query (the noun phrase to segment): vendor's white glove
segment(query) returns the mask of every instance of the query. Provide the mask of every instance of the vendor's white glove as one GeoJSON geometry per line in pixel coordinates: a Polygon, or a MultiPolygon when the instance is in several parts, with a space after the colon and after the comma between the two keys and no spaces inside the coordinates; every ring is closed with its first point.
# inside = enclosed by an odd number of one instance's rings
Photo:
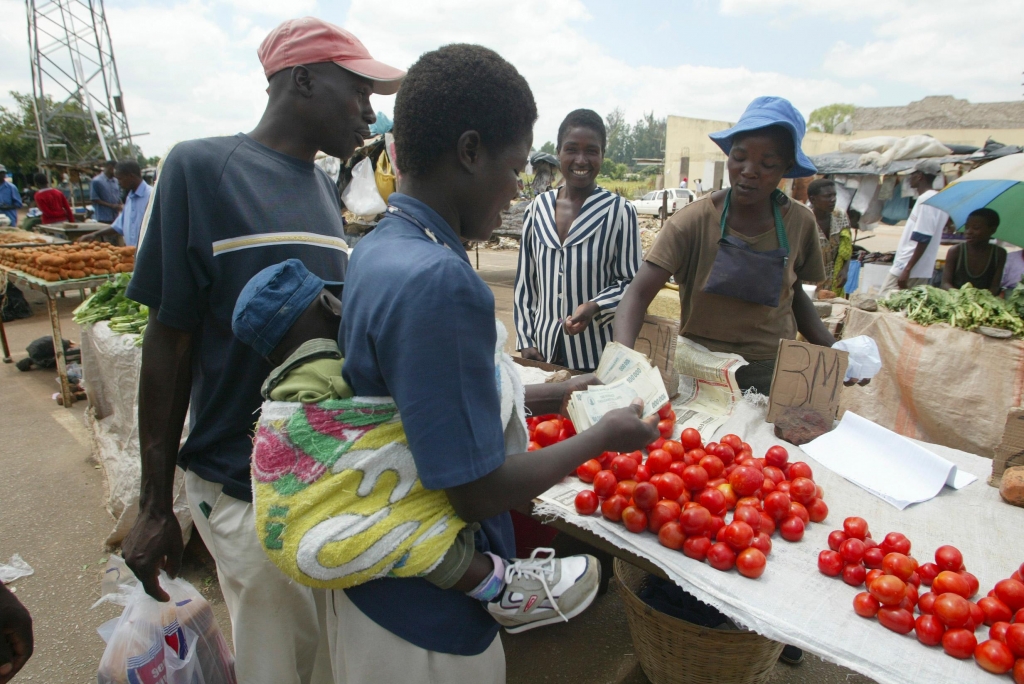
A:
{"type": "Polygon", "coordinates": [[[881,368],[880,352],[874,340],[870,336],[864,335],[838,341],[831,348],[848,352],[849,358],[845,381],[856,379],[862,381],[869,380],[875,376],[881,368]]]}

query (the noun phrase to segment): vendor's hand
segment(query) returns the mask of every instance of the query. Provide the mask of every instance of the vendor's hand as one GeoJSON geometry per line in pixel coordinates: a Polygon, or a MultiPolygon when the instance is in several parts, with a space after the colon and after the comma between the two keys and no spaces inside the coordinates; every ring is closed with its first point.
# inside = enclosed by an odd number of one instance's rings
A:
{"type": "Polygon", "coordinates": [[[8,589],[0,583],[0,684],[6,684],[21,670],[33,653],[33,641],[32,620],[28,611],[8,589]]]}
{"type": "Polygon", "coordinates": [[[612,410],[603,416],[592,429],[600,430],[604,451],[632,452],[643,448],[657,440],[660,435],[658,428],[659,417],[657,413],[645,419],[641,419],[644,400],[637,398],[626,408],[612,410]]]}
{"type": "Polygon", "coordinates": [[[897,280],[897,284],[899,289],[907,289],[909,285],[910,273],[912,272],[908,266],[900,275],[897,280]]]}
{"type": "Polygon", "coordinates": [[[865,386],[869,384],[871,380],[870,378],[862,379],[852,378],[844,381],[844,386],[855,386],[853,385],[865,386]]]}
{"type": "Polygon", "coordinates": [[[94,232],[83,235],[77,239],[80,242],[88,242],[97,240],[101,239],[100,232],[102,231],[94,231],[94,232]]]}
{"type": "Polygon", "coordinates": [[[582,391],[592,385],[598,385],[603,384],[593,373],[576,376],[565,382],[559,383],[563,389],[563,397],[559,412],[563,416],[568,417],[568,405],[572,394],[577,391],[582,391]]]}
{"type": "Polygon", "coordinates": [[[546,359],[536,347],[528,347],[520,350],[521,358],[542,362],[546,362],[546,359]]]}
{"type": "Polygon", "coordinates": [[[147,594],[159,601],[165,602],[169,600],[169,596],[161,587],[158,580],[159,570],[164,569],[171,578],[175,578],[180,569],[183,551],[182,532],[179,524],[172,511],[157,512],[141,508],[138,518],[123,543],[123,553],[126,564],[133,572],[142,584],[147,594]]]}
{"type": "MultiPolygon", "coordinates": [[[[844,290],[848,279],[849,261],[840,269],[838,276],[838,281],[844,290]]],[[[843,296],[846,292],[837,292],[836,294],[839,296],[843,296]]]]}
{"type": "Polygon", "coordinates": [[[599,306],[595,302],[589,301],[579,305],[571,317],[565,319],[563,324],[565,331],[568,335],[577,335],[585,330],[600,310],[599,306]]]}

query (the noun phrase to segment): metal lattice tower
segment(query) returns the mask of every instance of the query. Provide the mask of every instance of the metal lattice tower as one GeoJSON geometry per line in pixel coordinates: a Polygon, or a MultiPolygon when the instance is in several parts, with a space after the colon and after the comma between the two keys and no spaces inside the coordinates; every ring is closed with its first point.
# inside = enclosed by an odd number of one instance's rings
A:
{"type": "Polygon", "coordinates": [[[40,163],[60,161],[75,165],[130,156],[133,148],[108,27],[102,0],[26,0],[36,125],[40,163]],[[63,135],[62,131],[75,126],[92,130],[92,136],[78,136],[78,145],[63,135]],[[91,139],[88,144],[81,144],[83,137],[91,139]]]}

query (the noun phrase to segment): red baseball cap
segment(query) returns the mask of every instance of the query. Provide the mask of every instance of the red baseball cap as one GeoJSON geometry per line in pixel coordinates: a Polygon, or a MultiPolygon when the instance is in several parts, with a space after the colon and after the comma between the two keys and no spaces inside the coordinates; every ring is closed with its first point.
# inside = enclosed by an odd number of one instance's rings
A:
{"type": "Polygon", "coordinates": [[[306,17],[287,21],[278,26],[264,39],[257,52],[268,79],[277,72],[298,65],[332,62],[353,73],[373,81],[375,94],[391,95],[397,92],[407,72],[374,60],[363,44],[352,34],[337,26],[313,17],[306,17]]]}

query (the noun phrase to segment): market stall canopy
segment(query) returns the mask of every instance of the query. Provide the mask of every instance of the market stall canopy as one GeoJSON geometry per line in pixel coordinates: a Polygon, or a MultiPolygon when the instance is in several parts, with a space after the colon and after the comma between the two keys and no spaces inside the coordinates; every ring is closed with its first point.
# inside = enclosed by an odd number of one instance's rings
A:
{"type": "MultiPolygon", "coordinates": [[[[915,158],[896,160],[882,166],[874,164],[860,165],[862,153],[844,152],[833,152],[810,157],[820,174],[853,175],[867,175],[882,176],[911,171],[921,158],[915,158]]],[[[942,164],[966,161],[970,159],[970,155],[949,155],[940,157],[928,157],[942,164]]]]}
{"type": "Polygon", "coordinates": [[[948,213],[958,227],[962,227],[971,211],[985,207],[995,210],[1000,216],[1000,225],[994,237],[1019,246],[1024,246],[1024,152],[998,158],[962,176],[926,202],[948,213]]]}

